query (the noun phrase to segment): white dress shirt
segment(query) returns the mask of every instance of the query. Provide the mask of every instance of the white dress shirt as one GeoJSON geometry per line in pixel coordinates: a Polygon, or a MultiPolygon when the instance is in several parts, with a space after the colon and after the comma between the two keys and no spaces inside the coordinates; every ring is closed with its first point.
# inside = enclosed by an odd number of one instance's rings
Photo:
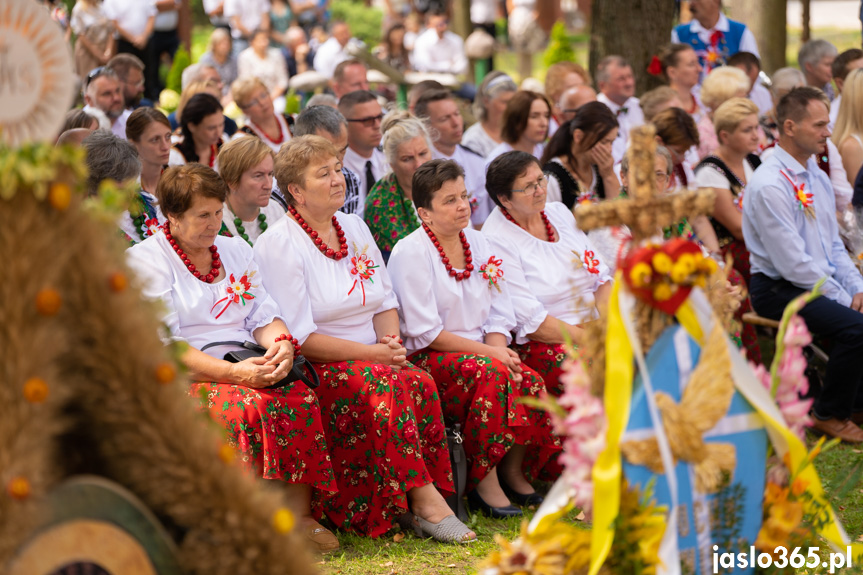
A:
{"type": "MultiPolygon", "coordinates": [[[[225,0],[224,7],[224,15],[229,21],[235,16],[239,16],[240,21],[245,28],[250,32],[261,27],[264,14],[269,12],[271,8],[269,0],[225,0]]],[[[231,26],[231,31],[232,37],[236,39],[243,38],[243,34],[240,30],[231,26]]]]}
{"type": "Polygon", "coordinates": [[[439,253],[423,228],[419,228],[398,242],[393,250],[387,265],[399,303],[400,331],[409,353],[426,348],[444,330],[473,341],[481,342],[487,333],[498,333],[505,336],[508,343],[511,339],[510,332],[517,326],[509,294],[506,269],[507,260],[499,265],[504,272],[503,278],[497,278],[497,290],[483,275],[481,268],[488,264],[489,258],[500,259],[499,255],[481,232],[466,227],[464,232],[472,253],[474,269],[469,278],[459,281],[449,275],[439,253]]]}
{"type": "Polygon", "coordinates": [[[768,112],[773,109],[773,101],[771,93],[758,79],[754,85],[748,96],[750,100],[758,106],[759,112],[759,117],[764,115],[768,112]]]}
{"type": "Polygon", "coordinates": [[[837,120],[842,97],[841,93],[830,103],[829,118],[829,122],[828,127],[831,132],[835,129],[835,124],[837,120]]]}
{"type": "Polygon", "coordinates": [[[118,26],[133,36],[140,36],[145,32],[148,20],[157,15],[156,0],[104,0],[102,6],[102,10],[107,18],[116,22],[118,26]]]}
{"type": "MultiPolygon", "coordinates": [[[[715,30],[725,33],[729,32],[730,28],[728,19],[724,14],[720,13],[719,18],[715,26],[710,29],[705,29],[698,20],[693,18],[689,24],[691,32],[697,35],[706,45],[710,45],[710,39],[715,30]]],[[[757,43],[753,34],[750,29],[746,27],[741,38],[738,52],[749,52],[760,58],[757,43]]],[[[672,43],[680,43],[679,37],[675,29],[672,27],[671,40],[672,43]]],[[[703,70],[701,76],[700,81],[702,83],[708,72],[707,70],[703,70]]]]}
{"type": "Polygon", "coordinates": [[[337,260],[325,256],[293,217],[282,218],[264,233],[255,244],[254,253],[260,267],[264,286],[281,309],[293,336],[302,344],[312,332],[368,345],[376,344],[377,338],[373,324],[374,314],[397,308],[398,303],[383,259],[366,224],[358,216],[337,212],[336,217],[344,232],[348,247],[348,257],[337,260]],[[377,266],[366,280],[361,278],[350,260],[364,253],[371,262],[368,266],[377,266]]]}
{"type": "MultiPolygon", "coordinates": [[[[484,167],[486,171],[493,160],[503,154],[514,150],[513,146],[506,142],[502,142],[496,146],[488,156],[486,157],[484,167]]],[[[534,147],[533,156],[540,160],[544,152],[545,144],[541,143],[534,147]]]]}
{"type": "Polygon", "coordinates": [[[519,226],[507,220],[500,209],[496,208],[489,217],[481,232],[488,237],[498,256],[506,262],[506,278],[517,322],[516,343],[527,343],[529,334],[536,332],[549,314],[573,326],[599,318],[594,301],[594,292],[604,283],[612,279],[611,273],[584,232],[578,229],[572,213],[560,202],[546,202],[545,214],[558,233],[559,239],[554,243],[535,237],[519,226]],[[595,273],[588,271],[592,266],[573,264],[574,252],[582,262],[586,255],[592,262],[596,259],[595,273]]]}
{"type": "Polygon", "coordinates": [[[468,61],[465,52],[464,43],[460,36],[450,31],[445,32],[442,39],[434,29],[428,29],[416,39],[411,59],[416,70],[420,72],[428,72],[447,73],[459,75],[467,71],[468,61]]]}
{"type": "Polygon", "coordinates": [[[474,225],[482,225],[495,206],[486,189],[486,173],[484,163],[484,158],[468,150],[461,145],[457,145],[453,156],[447,156],[433,146],[432,153],[433,159],[453,160],[461,166],[465,173],[465,185],[470,197],[472,210],[471,221],[474,225]]]}
{"type": "Polygon", "coordinates": [[[631,97],[621,106],[609,99],[604,93],[600,92],[597,96],[597,101],[601,102],[607,106],[616,115],[619,125],[618,135],[612,146],[612,154],[615,164],[620,163],[628,146],[629,134],[631,130],[644,124],[644,115],[637,97],[631,97]]]}
{"type": "Polygon", "coordinates": [[[330,37],[316,50],[313,62],[313,68],[328,79],[332,79],[337,65],[343,61],[353,58],[346,48],[352,44],[362,45],[358,40],[351,38],[346,46],[342,46],[335,37],[330,37]]]}
{"type": "Polygon", "coordinates": [[[462,144],[475,152],[485,158],[499,145],[485,130],[482,126],[481,122],[477,121],[464,132],[462,140],[462,144]]]}
{"type": "Polygon", "coordinates": [[[343,164],[357,176],[359,180],[359,203],[355,214],[362,218],[364,211],[365,200],[369,184],[366,177],[366,162],[371,160],[374,180],[371,184],[372,185],[383,177],[389,170],[389,165],[383,153],[375,148],[370,158],[365,158],[361,156],[351,148],[347,148],[343,164]]]}

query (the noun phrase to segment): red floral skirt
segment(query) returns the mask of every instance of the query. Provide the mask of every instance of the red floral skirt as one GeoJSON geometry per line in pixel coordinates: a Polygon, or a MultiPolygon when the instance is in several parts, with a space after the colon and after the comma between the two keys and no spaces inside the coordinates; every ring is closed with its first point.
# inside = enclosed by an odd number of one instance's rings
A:
{"type": "Polygon", "coordinates": [[[560,440],[554,436],[548,415],[542,410],[524,405],[517,400],[523,397],[537,397],[545,388],[542,378],[533,370],[525,367],[521,384],[513,384],[506,366],[497,359],[471,354],[424,350],[411,355],[410,360],[431,374],[441,392],[441,402],[446,420],[461,424],[465,450],[469,465],[467,490],[472,490],[500,461],[512,445],[530,445],[536,448],[528,451],[532,454],[525,462],[525,474],[530,478],[538,478],[540,470],[560,451],[560,440]]]}
{"type": "Polygon", "coordinates": [[[210,417],[227,430],[227,443],[237,450],[245,468],[267,479],[282,480],[289,483],[308,484],[318,491],[317,497],[326,498],[336,491],[336,484],[328,453],[318,400],[315,394],[301,382],[295,382],[278,389],[255,389],[238,385],[214,383],[193,383],[188,394],[201,400],[203,407],[208,410],[210,417]]]}
{"type": "Polygon", "coordinates": [[[395,370],[383,365],[360,361],[314,363],[322,382],[316,392],[325,413],[324,428],[338,487],[338,494],[330,499],[312,501],[316,513],[325,514],[337,527],[373,537],[381,536],[391,529],[395,520],[408,509],[406,493],[413,488],[433,483],[445,497],[455,492],[440,401],[434,380],[425,372],[411,365],[395,370]]]}
{"type": "Polygon", "coordinates": [[[566,355],[563,345],[543,343],[531,340],[524,344],[515,344],[511,347],[517,352],[523,364],[529,367],[541,375],[548,391],[552,396],[559,397],[563,392],[563,387],[560,379],[563,372],[562,365],[566,355]]]}
{"type": "Polygon", "coordinates": [[[742,277],[744,284],[747,288],[751,277],[750,268],[750,254],[743,241],[735,239],[719,249],[724,259],[729,254],[731,254],[733,268],[739,272],[742,277]]]}

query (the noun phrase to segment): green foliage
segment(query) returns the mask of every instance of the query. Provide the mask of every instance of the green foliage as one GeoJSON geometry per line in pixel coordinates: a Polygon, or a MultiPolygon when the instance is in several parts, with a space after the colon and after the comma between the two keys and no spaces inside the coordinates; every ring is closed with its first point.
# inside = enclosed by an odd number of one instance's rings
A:
{"type": "Polygon", "coordinates": [[[291,89],[286,95],[286,103],[284,113],[290,115],[296,115],[300,113],[302,107],[300,98],[297,94],[295,90],[291,89]]]}
{"type": "Polygon", "coordinates": [[[349,24],[353,36],[361,40],[370,48],[376,46],[381,40],[383,13],[380,9],[368,7],[364,2],[352,0],[333,0],[332,5],[332,19],[345,21],[349,24]]]}
{"type": "Polygon", "coordinates": [[[549,45],[543,56],[543,63],[546,68],[558,62],[565,61],[575,61],[577,57],[573,48],[574,38],[568,35],[563,21],[558,21],[552,28],[549,45]]]}
{"type": "Polygon", "coordinates": [[[167,77],[166,88],[181,94],[182,88],[182,72],[192,63],[189,52],[182,47],[176,51],[173,63],[167,77]]]}

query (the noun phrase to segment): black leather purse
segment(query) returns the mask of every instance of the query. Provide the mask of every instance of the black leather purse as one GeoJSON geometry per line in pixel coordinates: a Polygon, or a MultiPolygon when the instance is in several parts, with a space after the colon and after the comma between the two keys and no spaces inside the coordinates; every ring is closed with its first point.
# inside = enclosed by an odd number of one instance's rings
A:
{"type": "MultiPolygon", "coordinates": [[[[283,387],[288,384],[300,380],[311,389],[316,389],[320,384],[318,375],[310,363],[305,360],[304,356],[300,355],[294,357],[292,369],[284,379],[266,388],[270,389],[283,387]]],[[[253,342],[223,341],[225,342],[213,342],[202,347],[201,351],[217,346],[228,345],[243,348],[231,351],[224,355],[223,359],[232,363],[237,363],[253,357],[263,357],[266,353],[267,349],[253,342]]]]}
{"type": "Polygon", "coordinates": [[[466,453],[463,446],[463,438],[461,432],[461,425],[457,423],[450,427],[446,427],[446,435],[456,493],[446,499],[449,506],[459,520],[466,523],[469,519],[464,502],[464,497],[466,488],[467,474],[467,466],[466,453]]]}

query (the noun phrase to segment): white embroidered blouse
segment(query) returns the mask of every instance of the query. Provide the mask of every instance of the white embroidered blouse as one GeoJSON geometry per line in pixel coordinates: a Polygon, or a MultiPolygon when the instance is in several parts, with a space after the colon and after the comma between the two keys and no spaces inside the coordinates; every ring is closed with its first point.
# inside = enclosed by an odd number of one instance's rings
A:
{"type": "Polygon", "coordinates": [[[459,281],[449,275],[434,246],[422,226],[397,243],[389,259],[388,267],[400,305],[400,331],[409,352],[427,348],[443,330],[474,341],[482,341],[487,333],[501,333],[510,341],[510,332],[517,326],[508,290],[508,261],[501,261],[500,255],[480,232],[469,228],[464,230],[470,247],[474,268],[469,278],[459,281]]]}
{"type": "MultiPolygon", "coordinates": [[[[164,321],[169,331],[170,339],[181,340],[198,349],[209,343],[221,341],[254,341],[253,332],[281,317],[276,304],[263,287],[259,268],[254,259],[252,248],[241,239],[217,236],[215,241],[225,274],[222,280],[208,284],[193,276],[168,242],[163,231],[159,232],[126,251],[127,263],[142,284],[142,293],[147,299],[160,300],[165,304],[164,321]]],[[[209,355],[221,359],[226,352],[237,347],[217,346],[204,351],[209,355]]]]}
{"type": "MultiPolygon", "coordinates": [[[[255,257],[261,267],[265,286],[282,311],[292,335],[303,343],[312,332],[370,345],[378,341],[371,319],[377,314],[397,307],[397,300],[381,255],[368,228],[361,218],[355,215],[337,212],[336,217],[344,232],[348,247],[348,257],[337,261],[324,255],[291,215],[279,220],[254,245],[255,257]]],[[[338,244],[331,247],[338,252],[338,244]]]]}
{"type": "Polygon", "coordinates": [[[495,208],[482,230],[498,254],[506,263],[506,277],[518,326],[516,343],[526,343],[528,335],[536,331],[549,314],[569,324],[576,325],[599,318],[594,301],[594,292],[604,283],[612,279],[610,271],[584,232],[578,229],[573,214],[560,202],[548,202],[545,209],[546,217],[558,232],[559,240],[553,243],[539,239],[505,217],[500,208],[495,208]]]}

